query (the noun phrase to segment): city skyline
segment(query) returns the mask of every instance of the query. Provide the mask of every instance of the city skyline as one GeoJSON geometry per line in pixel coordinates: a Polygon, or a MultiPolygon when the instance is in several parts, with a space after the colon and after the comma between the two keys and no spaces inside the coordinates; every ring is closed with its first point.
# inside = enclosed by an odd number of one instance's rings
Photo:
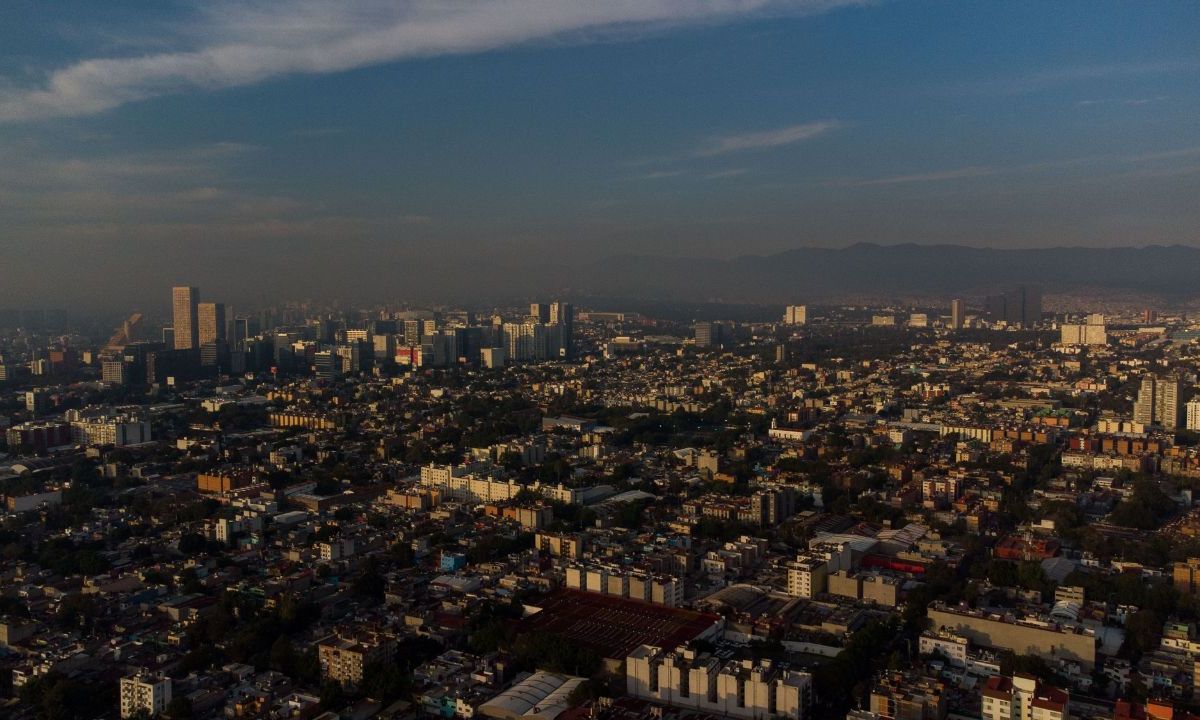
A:
{"type": "Polygon", "coordinates": [[[1200,720],[1200,0],[158,0],[6,0],[0,3],[0,707],[5,720],[1098,720],[1200,720]]]}
{"type": "Polygon", "coordinates": [[[277,294],[299,275],[318,297],[342,297],[363,289],[394,297],[410,286],[432,296],[431,276],[482,276],[497,266],[519,279],[523,266],[547,277],[616,254],[720,258],[859,243],[951,243],[1002,248],[1195,243],[1197,179],[1196,5],[1189,3],[1011,3],[987,8],[934,2],[776,1],[451,4],[286,2],[135,5],[70,2],[48,6],[24,0],[5,9],[14,22],[0,23],[0,240],[7,264],[0,301],[58,293],[80,303],[104,295],[127,307],[130,282],[162,277],[161,288],[187,281],[225,290],[258,282],[264,295],[277,294]]]}

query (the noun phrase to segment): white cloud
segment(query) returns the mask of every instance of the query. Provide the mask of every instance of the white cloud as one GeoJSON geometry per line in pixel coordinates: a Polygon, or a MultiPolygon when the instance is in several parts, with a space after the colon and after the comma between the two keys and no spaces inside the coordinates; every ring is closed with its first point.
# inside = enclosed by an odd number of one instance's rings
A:
{"type": "Polygon", "coordinates": [[[913,183],[936,182],[950,180],[983,177],[997,174],[994,168],[977,166],[923,173],[893,176],[880,178],[836,181],[827,184],[832,186],[851,187],[884,186],[913,183]]]}
{"type": "Polygon", "coordinates": [[[841,127],[843,124],[836,120],[824,120],[770,130],[730,135],[714,138],[708,145],[697,152],[697,156],[706,157],[736,152],[775,148],[809,140],[841,127]]]}
{"type": "Polygon", "coordinates": [[[343,0],[331,3],[314,0],[256,0],[245,4],[225,0],[202,8],[202,18],[181,32],[191,47],[133,57],[85,59],[50,73],[41,86],[17,87],[13,82],[0,83],[0,121],[15,122],[99,113],[130,102],[168,94],[250,85],[285,75],[330,73],[411,58],[483,52],[538,41],[586,41],[689,24],[724,22],[765,14],[805,14],[825,11],[840,6],[862,4],[863,0],[406,0],[398,3],[379,0],[343,0]]]}

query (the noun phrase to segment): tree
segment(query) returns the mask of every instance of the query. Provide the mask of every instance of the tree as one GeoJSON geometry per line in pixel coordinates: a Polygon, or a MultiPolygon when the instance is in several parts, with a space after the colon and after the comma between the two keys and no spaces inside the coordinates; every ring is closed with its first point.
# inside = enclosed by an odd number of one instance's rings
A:
{"type": "Polygon", "coordinates": [[[197,533],[185,533],[180,538],[178,544],[178,548],[181,553],[189,556],[193,556],[205,551],[208,546],[208,542],[204,537],[197,533]]]}
{"type": "Polygon", "coordinates": [[[358,597],[374,601],[383,600],[386,588],[386,582],[379,572],[377,561],[372,557],[368,557],[362,566],[352,585],[352,592],[358,597]]]}
{"type": "Polygon", "coordinates": [[[319,708],[323,711],[329,711],[341,708],[345,704],[346,700],[345,692],[339,683],[331,681],[327,681],[321,685],[319,708]]]}
{"type": "Polygon", "coordinates": [[[373,664],[364,669],[364,675],[362,688],[366,695],[385,704],[389,703],[408,694],[411,688],[410,676],[394,663],[387,664],[373,664]]]}
{"type": "Polygon", "coordinates": [[[175,695],[166,707],[164,713],[171,720],[190,720],[193,716],[193,708],[191,700],[186,695],[175,695]]]}
{"type": "Polygon", "coordinates": [[[288,637],[280,636],[273,643],[270,650],[270,668],[291,677],[296,677],[297,663],[297,656],[294,648],[288,637]]]}

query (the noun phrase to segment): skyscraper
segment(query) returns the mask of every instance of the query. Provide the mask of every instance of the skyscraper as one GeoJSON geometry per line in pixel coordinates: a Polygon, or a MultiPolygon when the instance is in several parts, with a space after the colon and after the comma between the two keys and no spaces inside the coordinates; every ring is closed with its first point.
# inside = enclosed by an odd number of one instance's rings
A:
{"type": "Polygon", "coordinates": [[[965,305],[963,300],[959,298],[954,298],[951,303],[951,329],[958,330],[963,329],[965,322],[965,305]]]}
{"type": "Polygon", "coordinates": [[[198,341],[201,346],[208,344],[226,340],[226,318],[225,305],[221,303],[199,303],[197,307],[198,329],[198,341]]]}
{"type": "Polygon", "coordinates": [[[803,305],[792,305],[785,308],[784,324],[795,325],[805,325],[807,321],[807,306],[803,305]]]}
{"type": "Polygon", "coordinates": [[[696,347],[703,348],[724,347],[727,337],[727,329],[722,323],[702,321],[694,324],[695,342],[696,347]]]}
{"type": "Polygon", "coordinates": [[[531,303],[529,314],[530,318],[539,323],[545,324],[549,323],[551,314],[550,305],[545,303],[531,303]]]}
{"type": "Polygon", "coordinates": [[[574,336],[573,332],[574,318],[573,304],[559,301],[551,304],[549,310],[549,324],[558,326],[556,330],[559,343],[556,354],[560,357],[569,358],[574,356],[574,336]]]}
{"type": "Polygon", "coordinates": [[[986,297],[986,313],[993,322],[1003,321],[1010,326],[1020,326],[1025,329],[1032,329],[1042,318],[1042,296],[1040,287],[1030,285],[1022,285],[1001,295],[986,297]]]}
{"type": "Polygon", "coordinates": [[[1160,378],[1148,374],[1143,378],[1134,408],[1134,422],[1146,424],[1157,424],[1168,430],[1173,430],[1183,425],[1184,418],[1185,400],[1181,381],[1176,377],[1160,378]]]}
{"type": "Polygon", "coordinates": [[[199,291],[196,287],[179,286],[172,289],[173,310],[174,350],[189,350],[198,349],[199,345],[198,309],[199,291]]]}

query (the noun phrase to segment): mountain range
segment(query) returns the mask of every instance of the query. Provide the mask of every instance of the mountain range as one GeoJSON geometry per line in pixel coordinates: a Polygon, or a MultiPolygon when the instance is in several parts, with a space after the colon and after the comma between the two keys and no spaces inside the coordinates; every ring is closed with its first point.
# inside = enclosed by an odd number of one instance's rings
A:
{"type": "Polygon", "coordinates": [[[842,248],[800,248],[773,254],[722,259],[625,255],[613,256],[580,266],[561,268],[557,280],[570,286],[573,295],[648,298],[679,301],[707,301],[769,303],[846,301],[853,298],[980,296],[1024,283],[1040,285],[1045,293],[1118,291],[1151,295],[1176,302],[1200,295],[1200,248],[1184,245],[1106,248],[1062,247],[1038,249],[979,248],[956,245],[881,245],[862,243],[842,248]]]}

